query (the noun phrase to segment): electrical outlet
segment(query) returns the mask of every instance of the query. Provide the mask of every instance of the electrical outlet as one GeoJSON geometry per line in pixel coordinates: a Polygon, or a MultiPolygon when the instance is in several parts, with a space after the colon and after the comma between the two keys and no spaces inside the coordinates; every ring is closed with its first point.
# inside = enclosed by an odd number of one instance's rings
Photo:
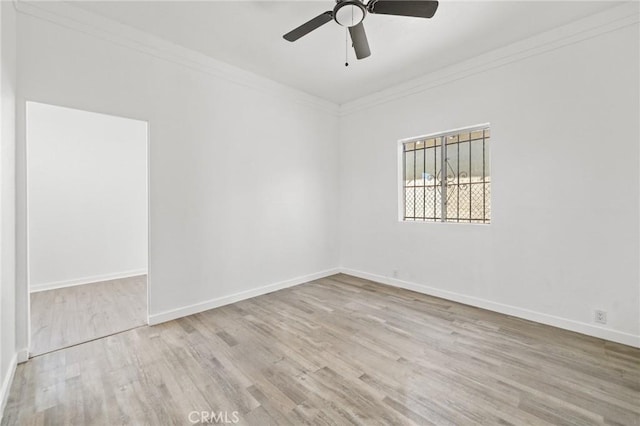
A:
{"type": "Polygon", "coordinates": [[[399,274],[397,269],[394,269],[392,272],[393,279],[394,278],[398,278],[398,276],[399,274]]]}
{"type": "Polygon", "coordinates": [[[607,322],[607,312],[605,311],[599,310],[595,310],[594,313],[594,321],[597,323],[606,324],[607,322]]]}

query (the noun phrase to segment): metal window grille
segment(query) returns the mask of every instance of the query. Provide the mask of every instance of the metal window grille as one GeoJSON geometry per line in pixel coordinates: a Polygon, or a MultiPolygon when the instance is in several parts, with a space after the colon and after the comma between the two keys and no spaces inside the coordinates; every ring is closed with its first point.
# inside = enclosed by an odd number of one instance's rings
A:
{"type": "Polygon", "coordinates": [[[491,182],[489,149],[490,145],[490,130],[488,126],[482,126],[448,132],[402,143],[404,206],[403,211],[404,221],[433,221],[471,223],[491,223],[491,182]]]}

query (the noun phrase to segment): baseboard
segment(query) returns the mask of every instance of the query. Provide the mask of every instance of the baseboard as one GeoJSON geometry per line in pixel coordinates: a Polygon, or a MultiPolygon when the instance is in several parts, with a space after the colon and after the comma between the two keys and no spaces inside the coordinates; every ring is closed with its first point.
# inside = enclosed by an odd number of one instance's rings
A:
{"type": "Polygon", "coordinates": [[[23,348],[17,352],[17,363],[20,364],[25,362],[28,361],[29,357],[29,353],[28,348],[23,348]]]}
{"type": "Polygon", "coordinates": [[[198,303],[171,310],[149,315],[149,325],[155,325],[222,306],[276,291],[305,283],[311,281],[333,275],[340,272],[339,268],[335,268],[279,282],[249,290],[244,291],[198,303]]]}
{"type": "Polygon", "coordinates": [[[10,390],[14,377],[16,369],[18,358],[18,353],[15,353],[12,358],[9,364],[8,369],[5,376],[3,377],[2,386],[0,389],[0,421],[4,414],[4,410],[7,402],[10,390]]]}
{"type": "Polygon", "coordinates": [[[497,302],[419,284],[347,268],[340,268],[340,272],[357,277],[441,298],[484,309],[548,325],[587,335],[627,345],[640,348],[640,336],[596,326],[590,324],[555,316],[497,302]]]}
{"type": "Polygon", "coordinates": [[[125,278],[147,274],[147,269],[134,270],[86,277],[70,280],[59,281],[40,284],[30,286],[30,293],[50,290],[92,283],[105,281],[125,278]]]}

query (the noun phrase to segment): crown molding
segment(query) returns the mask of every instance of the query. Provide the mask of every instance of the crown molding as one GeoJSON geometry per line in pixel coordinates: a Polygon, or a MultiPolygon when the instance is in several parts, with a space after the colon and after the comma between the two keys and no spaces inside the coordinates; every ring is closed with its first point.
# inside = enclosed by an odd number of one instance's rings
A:
{"type": "Polygon", "coordinates": [[[335,116],[339,114],[339,105],[259,75],[212,58],[208,56],[112,20],[63,2],[39,2],[35,3],[23,0],[14,0],[15,8],[20,13],[51,22],[69,29],[81,32],[142,53],[150,55],[233,83],[269,95],[290,100],[335,116]]]}
{"type": "Polygon", "coordinates": [[[464,78],[519,61],[611,32],[640,22],[640,3],[630,2],[611,9],[579,20],[543,33],[441,69],[425,75],[340,105],[340,116],[344,116],[425,91],[464,78]]]}
{"type": "Polygon", "coordinates": [[[231,65],[112,20],[63,2],[31,2],[23,0],[12,0],[18,12],[54,23],[170,62],[184,66],[269,95],[291,100],[335,116],[345,116],[437,87],[461,79],[599,36],[640,22],[640,4],[633,1],[475,57],[438,70],[425,75],[340,105],[231,65]]]}

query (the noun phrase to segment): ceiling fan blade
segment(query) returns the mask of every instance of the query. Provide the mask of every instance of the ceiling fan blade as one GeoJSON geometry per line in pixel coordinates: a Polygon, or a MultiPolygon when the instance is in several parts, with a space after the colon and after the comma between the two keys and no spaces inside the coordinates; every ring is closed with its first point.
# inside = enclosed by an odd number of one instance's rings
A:
{"type": "Polygon", "coordinates": [[[381,14],[416,17],[427,18],[431,18],[435,14],[439,4],[439,1],[427,0],[371,0],[367,6],[368,11],[373,14],[381,14]]]}
{"type": "Polygon", "coordinates": [[[283,36],[284,39],[291,42],[295,41],[307,34],[323,25],[332,20],[333,16],[333,11],[328,11],[312,19],[293,30],[283,36]]]}
{"type": "Polygon", "coordinates": [[[349,28],[349,32],[352,40],[357,59],[362,59],[367,57],[371,54],[367,38],[364,27],[362,21],[357,25],[349,28]]]}

